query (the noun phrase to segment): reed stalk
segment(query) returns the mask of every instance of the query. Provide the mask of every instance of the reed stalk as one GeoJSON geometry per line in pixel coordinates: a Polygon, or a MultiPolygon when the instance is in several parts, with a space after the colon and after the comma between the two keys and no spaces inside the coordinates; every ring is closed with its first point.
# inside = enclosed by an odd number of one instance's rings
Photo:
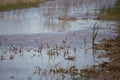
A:
{"type": "Polygon", "coordinates": [[[98,34],[99,29],[100,28],[95,25],[98,23],[95,23],[93,27],[92,38],[92,45],[94,48],[95,41],[98,34]]]}

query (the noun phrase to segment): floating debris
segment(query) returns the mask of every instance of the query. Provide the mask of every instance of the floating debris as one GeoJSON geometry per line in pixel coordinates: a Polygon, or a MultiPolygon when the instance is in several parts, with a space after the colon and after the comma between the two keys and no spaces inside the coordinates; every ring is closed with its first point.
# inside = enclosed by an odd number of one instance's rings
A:
{"type": "Polygon", "coordinates": [[[73,17],[61,17],[57,19],[60,19],[58,20],[70,21],[76,21],[77,19],[73,17]]]}
{"type": "Polygon", "coordinates": [[[68,56],[68,57],[64,59],[66,60],[70,60],[75,61],[76,56],[68,56]]]}
{"type": "Polygon", "coordinates": [[[14,79],[14,76],[10,76],[10,79],[14,79]]]}
{"type": "Polygon", "coordinates": [[[66,43],[66,41],[63,41],[63,43],[66,43]]]}

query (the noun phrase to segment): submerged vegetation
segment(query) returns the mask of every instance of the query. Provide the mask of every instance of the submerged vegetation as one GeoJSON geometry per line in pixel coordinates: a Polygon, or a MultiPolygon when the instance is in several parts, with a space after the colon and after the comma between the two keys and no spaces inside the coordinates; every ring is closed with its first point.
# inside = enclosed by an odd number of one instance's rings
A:
{"type": "Polygon", "coordinates": [[[13,1],[9,0],[2,0],[4,1],[0,1],[0,11],[4,11],[11,10],[20,9],[24,8],[35,7],[39,5],[39,3],[46,1],[48,0],[11,0],[13,1]]]}
{"type": "Polygon", "coordinates": [[[110,7],[106,9],[106,8],[103,7],[100,11],[99,18],[105,20],[112,20],[119,21],[120,19],[120,0],[117,0],[114,7],[110,7]]]}

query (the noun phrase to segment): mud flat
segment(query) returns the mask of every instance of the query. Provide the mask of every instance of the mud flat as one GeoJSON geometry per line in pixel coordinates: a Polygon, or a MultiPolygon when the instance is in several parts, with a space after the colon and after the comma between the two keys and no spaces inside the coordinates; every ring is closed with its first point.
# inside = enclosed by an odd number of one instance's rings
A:
{"type": "MultiPolygon", "coordinates": [[[[106,39],[102,40],[101,44],[99,44],[95,45],[95,49],[100,50],[106,50],[107,52],[108,53],[104,55],[100,55],[99,57],[103,57],[110,58],[110,62],[105,62],[99,65],[100,66],[95,66],[91,68],[89,68],[82,70],[82,75],[88,77],[93,77],[97,80],[119,80],[120,78],[119,73],[120,75],[120,37],[119,34],[116,38],[112,39],[106,39]],[[98,67],[100,68],[97,68],[98,67]]],[[[120,25],[118,25],[119,27],[120,27],[120,25]]],[[[119,28],[117,29],[118,31],[119,29],[119,28]]],[[[119,31],[118,34],[120,33],[119,31]]]]}

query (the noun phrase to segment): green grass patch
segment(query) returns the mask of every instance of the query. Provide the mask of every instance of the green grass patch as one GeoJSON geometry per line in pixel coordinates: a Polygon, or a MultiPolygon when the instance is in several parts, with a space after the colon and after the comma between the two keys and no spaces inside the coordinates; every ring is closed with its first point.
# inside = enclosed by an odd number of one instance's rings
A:
{"type": "Polygon", "coordinates": [[[106,8],[108,9],[104,8],[100,9],[99,19],[100,17],[100,19],[111,20],[119,21],[120,19],[120,0],[118,0],[118,2],[117,0],[114,6],[115,7],[106,8]]]}

